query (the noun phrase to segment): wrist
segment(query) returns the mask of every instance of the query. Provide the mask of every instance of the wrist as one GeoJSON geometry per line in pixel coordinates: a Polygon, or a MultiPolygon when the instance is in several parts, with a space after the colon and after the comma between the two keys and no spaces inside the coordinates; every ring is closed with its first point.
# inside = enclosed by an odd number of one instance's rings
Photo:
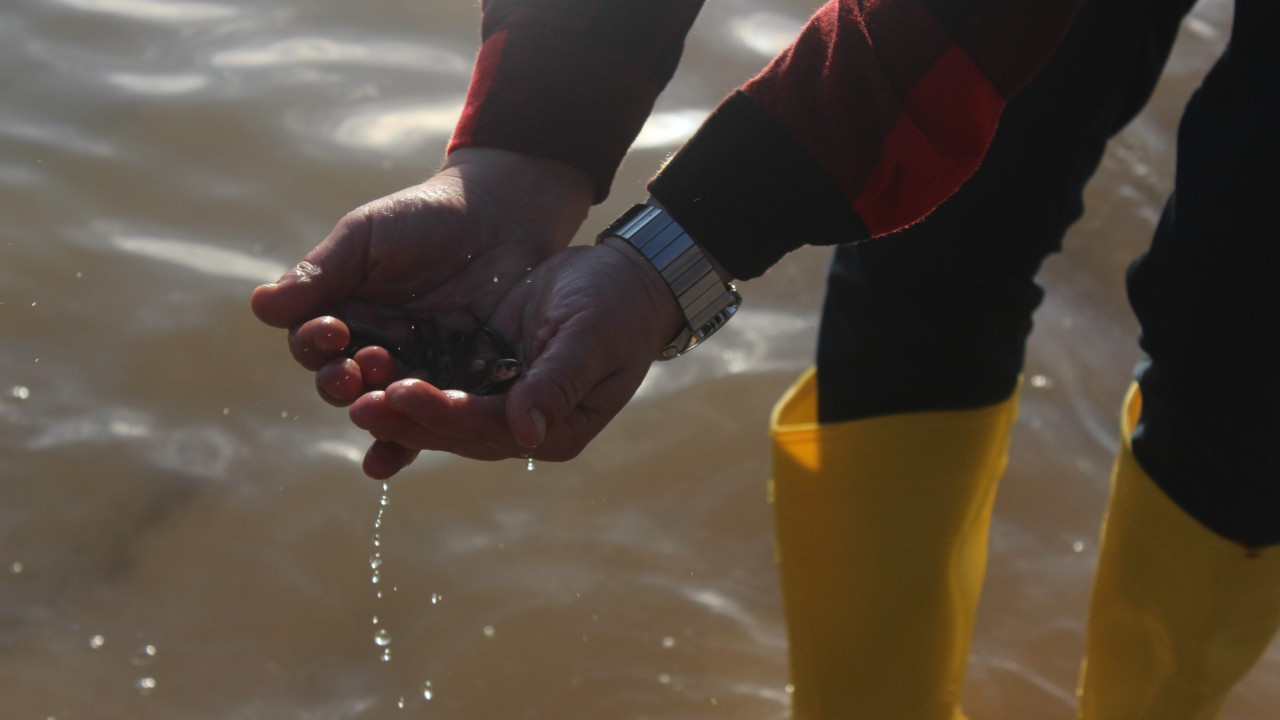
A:
{"type": "Polygon", "coordinates": [[[523,230],[530,241],[538,245],[544,255],[567,246],[585,219],[594,199],[594,185],[587,173],[559,162],[495,148],[468,147],[455,150],[447,156],[438,174],[458,178],[468,190],[479,191],[523,230]]]}
{"type": "Polygon", "coordinates": [[[735,314],[742,300],[735,288],[724,280],[725,269],[717,267],[679,223],[657,203],[633,206],[600,234],[596,242],[629,248],[628,256],[647,264],[651,271],[648,276],[659,278],[668,298],[676,304],[682,323],[659,353],[657,359],[668,360],[687,352],[713,334],[735,314]]]}

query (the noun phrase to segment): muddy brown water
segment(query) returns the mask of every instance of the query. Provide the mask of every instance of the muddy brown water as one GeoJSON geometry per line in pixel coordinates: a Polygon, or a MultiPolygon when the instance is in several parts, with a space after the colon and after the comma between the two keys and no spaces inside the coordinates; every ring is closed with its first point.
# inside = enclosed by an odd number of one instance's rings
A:
{"type": "MultiPolygon", "coordinates": [[[[247,312],[247,292],[298,259],[347,208],[420,180],[439,159],[463,97],[478,32],[473,2],[272,3],[255,0],[14,0],[0,8],[0,695],[0,716],[7,719],[294,718],[785,718],[788,705],[785,647],[765,490],[767,410],[811,356],[827,250],[805,249],[745,288],[746,308],[709,346],[653,372],[638,397],[579,459],[567,464],[477,463],[444,456],[423,457],[383,493],[358,471],[366,437],[313,395],[311,379],[291,364],[280,333],[258,325],[247,312]],[[389,663],[373,638],[379,627],[391,635],[389,663]],[[370,556],[380,551],[380,583],[371,584],[370,556]],[[380,549],[370,545],[381,506],[380,549]]],[[[1088,194],[1089,213],[1042,275],[1051,295],[1038,315],[1010,469],[999,496],[988,578],[965,699],[973,718],[1070,718],[1086,603],[1121,394],[1138,355],[1122,285],[1123,268],[1145,245],[1172,178],[1173,130],[1182,104],[1225,39],[1230,3],[1203,2],[1186,26],[1164,83],[1145,114],[1118,139],[1088,194]]],[[[695,27],[682,67],[624,167],[611,199],[592,215],[582,240],[643,194],[643,181],[725,92],[754,72],[802,22],[816,2],[725,0],[709,4],[695,27]]],[[[1280,650],[1275,646],[1231,700],[1229,719],[1275,718],[1280,707],[1280,650]]]]}

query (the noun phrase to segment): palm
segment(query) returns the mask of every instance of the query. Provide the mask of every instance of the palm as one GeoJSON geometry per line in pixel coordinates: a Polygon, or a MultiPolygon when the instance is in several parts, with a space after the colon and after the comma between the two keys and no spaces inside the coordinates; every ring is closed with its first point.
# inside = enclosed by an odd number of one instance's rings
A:
{"type": "Polygon", "coordinates": [[[570,241],[592,203],[592,187],[585,174],[558,164],[496,150],[471,149],[454,152],[447,167],[426,182],[365,205],[344,217],[329,236],[278,283],[257,288],[251,300],[255,314],[268,325],[291,328],[289,343],[292,354],[305,368],[315,371],[322,398],[337,404],[349,404],[365,391],[383,386],[412,368],[400,367],[387,351],[366,353],[353,364],[349,321],[354,321],[385,337],[403,336],[409,327],[440,326],[445,334],[489,315],[502,297],[536,263],[570,241]]]}
{"type": "MultiPolygon", "coordinates": [[[[550,250],[537,246],[518,223],[455,178],[434,178],[418,186],[401,191],[363,207],[344,220],[346,237],[354,239],[364,266],[358,283],[345,298],[325,311],[343,317],[384,318],[389,317],[423,317],[439,311],[464,309],[486,318],[504,293],[550,250]]],[[[323,244],[316,252],[327,250],[323,244]]]]}

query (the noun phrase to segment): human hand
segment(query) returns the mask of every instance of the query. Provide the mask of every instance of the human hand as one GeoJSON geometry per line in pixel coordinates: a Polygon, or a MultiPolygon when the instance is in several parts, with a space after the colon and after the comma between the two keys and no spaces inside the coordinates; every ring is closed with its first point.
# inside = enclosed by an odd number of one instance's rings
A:
{"type": "Polygon", "coordinates": [[[500,299],[546,256],[568,244],[592,204],[594,189],[586,173],[553,162],[499,150],[471,148],[454,151],[441,171],[421,184],[364,205],[343,218],[326,239],[278,282],[256,288],[250,301],[255,315],[266,324],[289,329],[289,347],[297,362],[316,373],[317,390],[328,403],[345,406],[370,389],[383,387],[413,370],[401,366],[389,348],[366,348],[348,359],[344,353],[352,340],[352,330],[339,316],[390,337],[403,336],[409,324],[440,320],[443,335],[491,314],[500,299]]]}
{"type": "Polygon", "coordinates": [[[512,342],[527,368],[505,395],[487,397],[453,391],[443,391],[424,381],[408,379],[390,384],[385,391],[367,393],[350,406],[351,420],[376,438],[364,460],[364,472],[377,479],[389,478],[413,460],[419,450],[439,450],[477,459],[528,457],[544,460],[567,460],[577,455],[632,397],[658,352],[685,321],[676,300],[656,270],[633,249],[609,244],[570,248],[551,256],[499,301],[488,323],[512,342]]]}

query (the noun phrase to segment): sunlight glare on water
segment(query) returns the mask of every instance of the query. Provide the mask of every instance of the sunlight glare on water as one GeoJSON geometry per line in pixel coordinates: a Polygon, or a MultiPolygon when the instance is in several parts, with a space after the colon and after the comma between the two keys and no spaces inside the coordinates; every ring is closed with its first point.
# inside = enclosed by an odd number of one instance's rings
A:
{"type": "MultiPolygon", "coordinates": [[[[769,503],[769,408],[812,358],[829,251],[805,247],[741,288],[749,302],[708,347],[654,367],[630,405],[572,462],[475,462],[426,451],[397,477],[395,521],[389,524],[389,484],[371,489],[360,470],[370,436],[316,396],[314,377],[290,356],[286,330],[258,323],[247,304],[253,286],[285,275],[317,287],[326,282],[316,263],[296,265],[350,209],[423,180],[440,163],[464,98],[481,28],[476,2],[193,0],[17,0],[0,4],[0,63],[6,69],[0,158],[0,480],[0,718],[531,718],[787,718],[790,690],[769,503]]],[[[1115,413],[1139,350],[1124,292],[1124,267],[1145,248],[1172,181],[1180,109],[1229,35],[1230,1],[1200,1],[1147,113],[1116,139],[1085,199],[1089,210],[1041,275],[1048,292],[1028,351],[1020,415],[991,530],[991,554],[964,700],[969,717],[1070,720],[1098,531],[1116,442],[1115,413]]],[[[594,208],[575,240],[581,244],[645,194],[646,182],[730,90],[756,73],[820,3],[816,0],[737,0],[706,4],[685,46],[683,60],[604,201],[594,208]]],[[[1230,720],[1272,720],[1280,703],[1280,650],[1274,645],[1225,710],[1230,720]]],[[[531,277],[524,262],[497,275],[500,288],[531,277]]],[[[475,278],[491,290],[497,269],[475,278]]]]}

